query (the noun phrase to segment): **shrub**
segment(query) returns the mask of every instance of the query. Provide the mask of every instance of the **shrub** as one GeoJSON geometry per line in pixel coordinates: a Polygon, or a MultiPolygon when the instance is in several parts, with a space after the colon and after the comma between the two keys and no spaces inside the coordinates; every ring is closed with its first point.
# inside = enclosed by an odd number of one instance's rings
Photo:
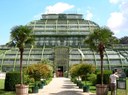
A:
{"type": "Polygon", "coordinates": [[[88,73],[91,73],[95,71],[95,67],[91,64],[81,63],[80,64],[76,64],[71,67],[70,70],[71,77],[79,77],[80,76],[82,80],[86,80],[86,77],[88,73]]]}
{"type": "Polygon", "coordinates": [[[127,78],[128,76],[128,71],[127,67],[124,71],[126,75],[127,78]]]}
{"type": "Polygon", "coordinates": [[[29,75],[24,75],[24,84],[29,85],[30,85],[35,83],[35,79],[34,78],[30,78],[29,75]]]}
{"type": "Polygon", "coordinates": [[[80,64],[79,65],[78,73],[82,80],[83,78],[85,81],[88,73],[93,73],[95,71],[95,67],[91,64],[82,63],[80,64]]]}
{"type": "Polygon", "coordinates": [[[78,76],[78,71],[79,67],[78,64],[75,64],[71,66],[69,71],[72,78],[78,77],[79,75],[78,76]]]}
{"type": "MultiPolygon", "coordinates": [[[[103,74],[104,72],[103,79],[103,83],[105,84],[109,84],[109,77],[111,73],[112,75],[112,71],[110,70],[104,70],[103,74]]],[[[101,84],[101,73],[99,71],[97,74],[97,84],[101,84]]]]}
{"type": "Polygon", "coordinates": [[[68,78],[68,72],[66,70],[64,73],[64,77],[68,78]]]}
{"type": "Polygon", "coordinates": [[[5,84],[4,88],[5,87],[4,89],[7,91],[15,91],[15,85],[20,83],[20,73],[18,72],[8,72],[7,74],[6,72],[5,84]]]}
{"type": "Polygon", "coordinates": [[[94,85],[96,84],[97,77],[96,74],[88,74],[87,76],[87,80],[91,82],[93,86],[94,85]]]}
{"type": "Polygon", "coordinates": [[[49,65],[45,64],[37,63],[39,64],[33,64],[29,66],[27,67],[29,68],[27,68],[23,71],[31,77],[29,78],[34,78],[36,82],[37,81],[40,81],[41,78],[48,79],[46,78],[52,77],[53,72],[52,74],[53,71],[51,67],[49,65]]]}

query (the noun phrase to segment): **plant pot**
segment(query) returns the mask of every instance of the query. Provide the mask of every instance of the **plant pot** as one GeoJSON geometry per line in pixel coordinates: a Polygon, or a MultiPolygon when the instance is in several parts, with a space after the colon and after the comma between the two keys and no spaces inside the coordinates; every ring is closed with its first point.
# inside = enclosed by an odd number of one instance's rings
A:
{"type": "Polygon", "coordinates": [[[108,93],[108,85],[102,84],[104,85],[101,84],[97,84],[96,87],[96,95],[107,95],[108,93]]]}
{"type": "Polygon", "coordinates": [[[41,85],[45,86],[46,85],[46,81],[45,80],[40,82],[43,84],[41,85]]]}
{"type": "Polygon", "coordinates": [[[29,87],[28,85],[20,84],[16,84],[15,88],[16,86],[16,95],[28,95],[28,91],[29,87]]]}
{"type": "Polygon", "coordinates": [[[44,85],[44,83],[39,83],[38,85],[39,89],[42,89],[44,85]]]}
{"type": "Polygon", "coordinates": [[[89,85],[85,85],[84,87],[83,85],[83,92],[89,92],[90,88],[89,85]]]}
{"type": "Polygon", "coordinates": [[[38,88],[38,86],[34,86],[33,88],[32,86],[32,93],[38,93],[39,86],[38,88]]]}
{"type": "Polygon", "coordinates": [[[77,85],[78,87],[80,83],[80,82],[78,79],[76,83],[77,85]]]}
{"type": "Polygon", "coordinates": [[[83,88],[83,85],[80,81],[78,85],[80,87],[78,88],[83,88]]]}
{"type": "Polygon", "coordinates": [[[75,79],[73,79],[73,81],[76,85],[77,84],[77,80],[75,79]]]}

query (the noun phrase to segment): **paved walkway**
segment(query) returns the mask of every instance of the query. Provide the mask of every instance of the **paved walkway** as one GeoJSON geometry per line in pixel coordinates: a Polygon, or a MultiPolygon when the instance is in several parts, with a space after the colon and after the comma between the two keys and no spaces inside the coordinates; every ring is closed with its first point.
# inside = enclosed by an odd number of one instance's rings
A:
{"type": "Polygon", "coordinates": [[[70,79],[66,78],[53,78],[52,80],[48,85],[44,86],[44,88],[43,89],[39,89],[39,93],[37,94],[28,94],[31,95],[95,95],[95,94],[88,92],[90,93],[86,93],[82,91],[84,90],[78,88],[77,86],[70,81],[70,79]]]}

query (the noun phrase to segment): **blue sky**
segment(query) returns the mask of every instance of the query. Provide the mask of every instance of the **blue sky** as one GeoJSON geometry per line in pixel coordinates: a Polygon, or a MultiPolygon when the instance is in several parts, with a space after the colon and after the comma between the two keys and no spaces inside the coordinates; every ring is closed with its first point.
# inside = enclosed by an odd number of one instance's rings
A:
{"type": "Polygon", "coordinates": [[[17,25],[25,25],[31,21],[36,19],[40,19],[41,18],[41,14],[48,13],[76,13],[83,14],[84,19],[92,20],[101,26],[108,26],[114,33],[116,37],[120,38],[126,36],[128,36],[128,0],[0,0],[0,45],[7,43],[10,39],[10,36],[11,28],[17,25]]]}

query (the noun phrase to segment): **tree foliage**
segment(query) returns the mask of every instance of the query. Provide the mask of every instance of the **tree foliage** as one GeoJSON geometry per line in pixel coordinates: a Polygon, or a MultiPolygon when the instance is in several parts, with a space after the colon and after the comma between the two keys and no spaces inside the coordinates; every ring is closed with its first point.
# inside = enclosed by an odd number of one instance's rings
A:
{"type": "Polygon", "coordinates": [[[11,42],[20,49],[23,49],[27,44],[27,46],[35,44],[34,43],[34,38],[32,34],[32,29],[30,27],[26,26],[18,25],[20,26],[16,26],[12,28],[11,35],[11,42]]]}
{"type": "Polygon", "coordinates": [[[101,84],[103,84],[103,61],[105,48],[112,47],[113,44],[118,43],[118,39],[117,38],[112,35],[114,35],[112,31],[107,27],[100,27],[102,28],[98,28],[94,30],[94,32],[89,35],[87,39],[86,37],[85,43],[88,44],[91,49],[96,51],[99,52],[101,63],[101,84]]]}
{"type": "Polygon", "coordinates": [[[85,44],[88,44],[91,49],[96,51],[99,52],[99,48],[98,47],[101,42],[103,44],[105,48],[107,47],[108,48],[112,46],[114,44],[119,42],[119,40],[115,37],[113,32],[107,27],[102,27],[100,28],[95,29],[93,33],[89,33],[91,34],[88,36],[87,37],[85,40],[85,44]]]}
{"type": "Polygon", "coordinates": [[[85,77],[86,77],[88,73],[93,73],[95,70],[96,69],[94,65],[85,63],[79,63],[81,64],[76,64],[71,66],[70,71],[71,76],[74,77],[82,77],[80,78],[85,77]]]}
{"type": "Polygon", "coordinates": [[[120,38],[120,44],[128,44],[128,36],[123,36],[125,37],[120,38]]]}
{"type": "Polygon", "coordinates": [[[37,81],[38,81],[42,78],[46,79],[52,76],[53,69],[49,66],[51,65],[45,64],[37,63],[39,64],[33,64],[29,66],[27,66],[29,67],[24,70],[26,74],[27,74],[31,77],[29,78],[34,78],[36,82],[37,81]]]}
{"type": "Polygon", "coordinates": [[[16,26],[12,28],[11,35],[11,41],[13,44],[15,46],[19,48],[20,56],[20,76],[21,84],[23,84],[22,67],[22,62],[24,49],[26,45],[29,46],[31,46],[33,44],[34,40],[32,34],[31,36],[32,29],[27,26],[18,25],[20,26],[16,26]]]}

